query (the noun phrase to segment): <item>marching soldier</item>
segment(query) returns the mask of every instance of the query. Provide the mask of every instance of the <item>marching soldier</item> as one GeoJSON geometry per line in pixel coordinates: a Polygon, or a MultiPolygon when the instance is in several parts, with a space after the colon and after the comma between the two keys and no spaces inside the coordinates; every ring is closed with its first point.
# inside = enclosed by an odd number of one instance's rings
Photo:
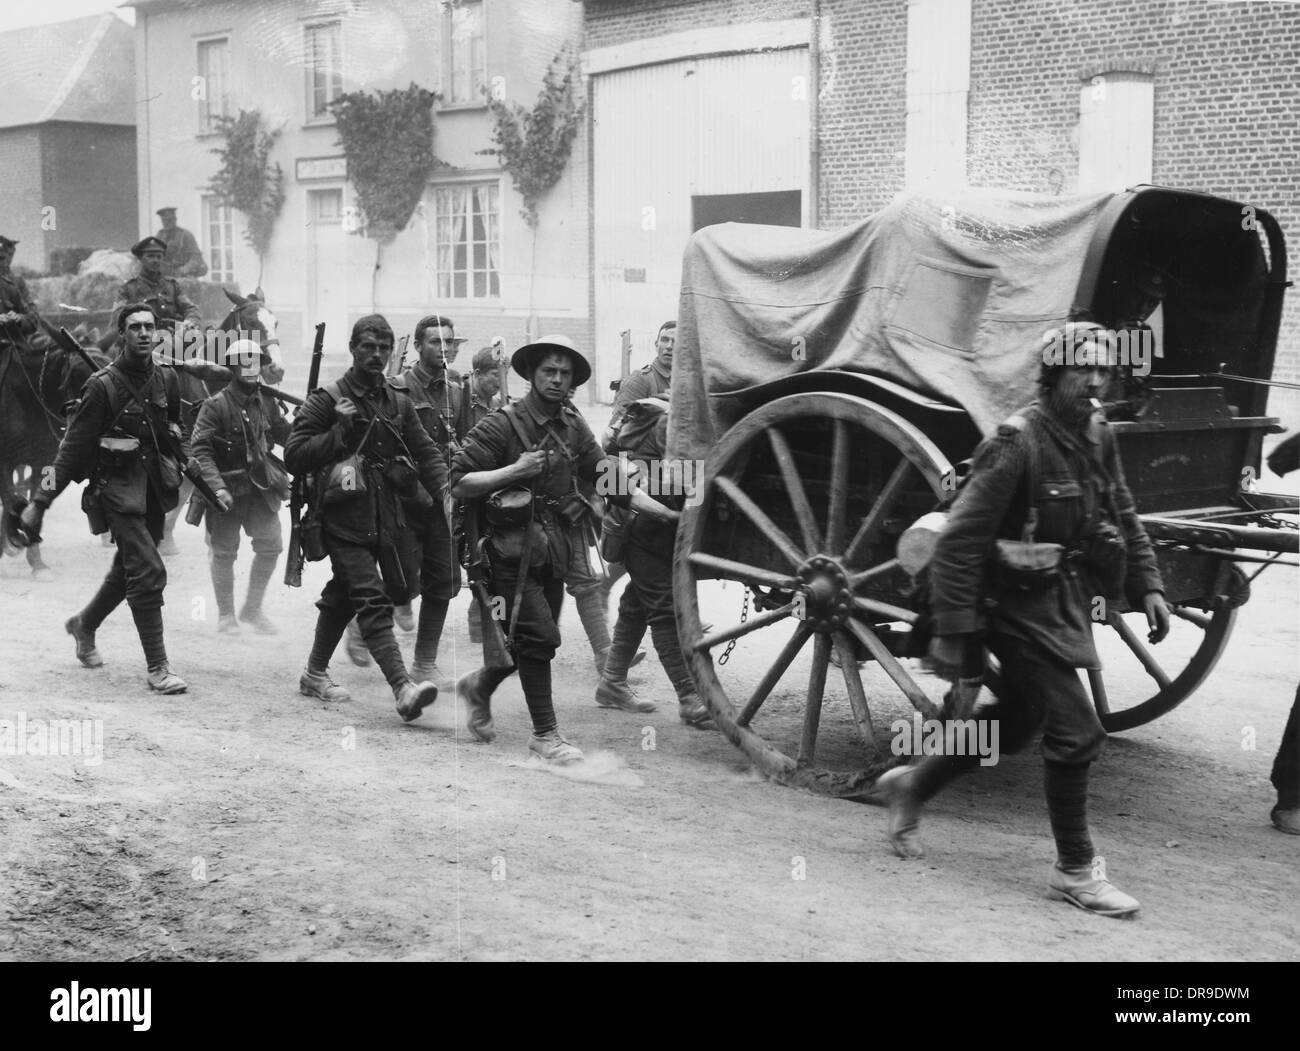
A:
{"type": "MultiPolygon", "coordinates": [[[[1122,592],[1133,609],[1146,612],[1152,643],[1168,635],[1169,616],[1153,549],[1138,518],[1120,464],[1114,435],[1096,408],[1108,374],[1102,367],[1074,363],[1105,361],[1108,334],[1092,323],[1073,322],[1046,335],[1038,401],[1004,423],[981,447],[934,552],[930,570],[935,630],[929,654],[935,671],[952,680],[983,664],[978,633],[983,628],[989,647],[1000,661],[1003,688],[996,704],[976,717],[999,720],[1003,751],[1015,752],[1042,726],[1045,793],[1059,860],[1049,876],[1049,894],[1100,915],[1118,917],[1136,914],[1140,903],[1111,884],[1094,852],[1087,817],[1088,774],[1107,737],[1092,703],[1079,680],[1078,670],[1101,667],[1093,642],[1091,611],[1122,592]],[[1040,551],[1055,544],[1061,555],[1056,566],[1043,566],[1040,551]]],[[[922,804],[960,773],[978,764],[978,757],[928,755],[917,764],[891,769],[878,780],[890,800],[889,835],[896,854],[921,857],[918,829],[922,804]]]]}
{"type": "Polygon", "coordinates": [[[676,321],[671,319],[660,326],[656,341],[656,356],[654,360],[628,376],[619,386],[609,424],[604,436],[603,445],[607,453],[614,453],[618,429],[629,406],[644,399],[666,397],[670,394],[672,361],[675,347],[676,321]]]}
{"type": "MultiPolygon", "coordinates": [[[[461,409],[458,416],[457,431],[461,443],[475,426],[494,410],[502,405],[504,400],[500,394],[502,357],[496,345],[481,348],[472,358],[472,370],[462,381],[461,409]]],[[[479,614],[476,604],[472,601],[467,611],[468,615],[469,638],[472,644],[479,645],[483,642],[479,614]]]]}
{"type": "Polygon", "coordinates": [[[18,241],[0,235],[0,348],[13,342],[15,338],[25,338],[35,333],[39,325],[39,316],[24,279],[11,271],[11,264],[18,241]]]}
{"type": "Polygon", "coordinates": [[[272,446],[285,444],[292,429],[279,402],[260,387],[261,369],[269,360],[254,340],[237,340],[225,350],[225,363],[234,377],[231,384],[201,405],[190,445],[208,484],[224,506],[226,513],[206,516],[210,570],[218,607],[218,632],[238,633],[241,621],[267,636],[278,632],[262,610],[263,598],[283,547],[280,510],[290,488],[287,472],[272,454],[272,446]],[[250,538],[254,554],[245,602],[236,618],[234,603],[234,565],[239,547],[241,528],[250,538]]]}
{"type": "Polygon", "coordinates": [[[52,485],[43,487],[23,513],[21,522],[29,535],[38,536],[45,511],[69,483],[90,478],[82,501],[95,533],[111,532],[117,548],[110,570],[90,604],[64,624],[75,641],[77,658],[89,669],[104,664],[94,642],[98,626],[125,598],[131,610],[146,659],[148,687],[165,695],[185,692],[188,684],[170,670],[165,646],[162,610],[167,574],[156,544],[161,539],[165,512],[176,505],[182,460],[189,459],[180,432],[180,399],[174,376],[153,363],[156,317],[148,304],[132,302],[119,311],[116,324],[124,345],[118,360],[90,377],[53,463],[52,485]]]}
{"type": "MultiPolygon", "coordinates": [[[[545,761],[564,765],[582,758],[582,752],[559,733],[552,697],[551,661],[561,641],[557,624],[572,546],[583,543],[581,520],[591,510],[576,488],[579,480],[593,486],[601,471],[617,471],[620,466],[603,455],[583,417],[567,400],[572,389],[590,379],[591,368],[569,338],[555,334],[520,348],[512,358],[513,369],[531,385],[522,399],[487,417],[473,430],[454,459],[450,479],[452,496],[469,500],[484,496],[485,545],[491,568],[491,591],[501,600],[515,668],[486,667],[462,678],[456,687],[469,705],[469,730],[485,742],[495,738],[489,703],[494,689],[517,668],[533,727],[529,750],[545,761]]],[[[608,500],[617,506],[632,506],[656,518],[669,519],[672,513],[639,490],[616,487],[608,500]]]]}
{"type": "Polygon", "coordinates": [[[437,507],[444,497],[447,464],[421,424],[409,397],[385,383],[386,368],[393,352],[393,331],[384,317],[376,314],[360,318],[354,325],[349,346],[353,364],[342,378],[313,392],[296,415],[284,455],[293,474],[316,473],[316,510],[333,573],[321,596],[313,646],[299,684],[301,694],[329,701],[348,701],[349,695],[329,677],[328,664],[354,615],[369,651],[388,681],[404,721],[413,720],[438,697],[435,683],[411,681],[393,632],[393,598],[403,599],[409,591],[397,549],[407,523],[404,502],[412,498],[416,484],[422,484],[437,507]]]}
{"type": "Polygon", "coordinates": [[[166,245],[162,271],[168,277],[186,277],[201,278],[207,274],[208,266],[193,234],[176,223],[177,208],[165,205],[156,212],[163,224],[155,236],[166,245]]]}
{"type": "Polygon", "coordinates": [[[200,325],[200,313],[198,307],[184,292],[175,278],[164,276],[163,267],[167,244],[158,237],[148,236],[136,243],[130,251],[140,260],[140,273],[123,284],[118,290],[113,308],[115,314],[124,304],[142,302],[150,305],[161,327],[175,322],[178,332],[182,324],[200,325]]]}
{"type": "MultiPolygon", "coordinates": [[[[460,571],[447,510],[441,499],[435,502],[421,489],[407,507],[407,548],[410,583],[414,585],[418,574],[418,591],[421,601],[411,676],[418,681],[430,680],[444,686],[437,664],[438,649],[450,602],[461,587],[460,571]]],[[[388,382],[409,397],[425,430],[437,446],[444,463],[448,465],[464,433],[457,431],[464,391],[447,372],[464,338],[456,337],[451,319],[436,315],[421,318],[413,334],[418,360],[407,370],[388,382]]]]}
{"type": "Polygon", "coordinates": [[[676,534],[675,521],[684,502],[683,480],[665,464],[668,400],[649,398],[628,405],[617,439],[617,450],[630,456],[639,465],[660,471],[657,500],[673,512],[668,522],[635,514],[628,520],[625,512],[611,510],[607,516],[624,517],[624,552],[629,581],[621,597],[611,648],[595,694],[597,705],[635,712],[655,711],[654,702],[639,700],[627,682],[627,674],[648,627],[660,660],[678,698],[680,719],[685,725],[700,729],[714,729],[709,710],[699,696],[678,639],[672,590],[672,561],[676,534]]]}

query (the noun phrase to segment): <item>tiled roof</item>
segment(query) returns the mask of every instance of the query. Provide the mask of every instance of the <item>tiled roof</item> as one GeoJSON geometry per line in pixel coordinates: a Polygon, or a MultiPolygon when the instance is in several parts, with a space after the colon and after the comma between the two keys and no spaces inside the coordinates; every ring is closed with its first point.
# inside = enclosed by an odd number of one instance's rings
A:
{"type": "Polygon", "coordinates": [[[135,124],[135,82],[132,28],[111,12],[51,24],[22,28],[0,34],[0,128],[63,121],[129,125],[135,124]]]}

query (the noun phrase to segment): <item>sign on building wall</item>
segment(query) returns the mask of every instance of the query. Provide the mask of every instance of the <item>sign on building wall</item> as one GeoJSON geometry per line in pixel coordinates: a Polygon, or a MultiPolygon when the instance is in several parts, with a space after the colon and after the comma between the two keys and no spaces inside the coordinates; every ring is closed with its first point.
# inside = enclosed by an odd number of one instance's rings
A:
{"type": "Polygon", "coordinates": [[[330,157],[298,158],[296,162],[296,177],[298,181],[327,180],[340,180],[346,178],[346,158],[342,156],[330,157]]]}

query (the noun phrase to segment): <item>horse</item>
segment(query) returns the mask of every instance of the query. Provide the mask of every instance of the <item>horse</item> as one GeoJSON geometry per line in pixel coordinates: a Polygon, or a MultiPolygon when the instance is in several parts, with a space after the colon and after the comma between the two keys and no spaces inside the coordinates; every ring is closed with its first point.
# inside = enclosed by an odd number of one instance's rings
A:
{"type": "MultiPolygon", "coordinates": [[[[91,364],[80,354],[63,348],[51,338],[51,328],[42,321],[43,330],[26,339],[19,337],[0,343],[0,501],[6,511],[12,511],[18,499],[30,499],[54,458],[66,424],[65,406],[77,397],[95,367],[105,364],[105,359],[89,354],[91,364]]],[[[26,546],[26,556],[33,575],[40,579],[48,570],[38,543],[26,546]]],[[[21,544],[0,524],[0,554],[16,554],[21,544]]]]}

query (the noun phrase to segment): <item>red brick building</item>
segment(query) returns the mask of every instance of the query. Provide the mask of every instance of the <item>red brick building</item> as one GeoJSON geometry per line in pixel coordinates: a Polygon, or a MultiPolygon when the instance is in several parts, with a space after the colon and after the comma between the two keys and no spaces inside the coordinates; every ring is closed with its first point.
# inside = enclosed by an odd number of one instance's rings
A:
{"type": "MultiPolygon", "coordinates": [[[[828,229],[850,224],[876,211],[904,187],[957,184],[1058,194],[1150,182],[1202,191],[1264,207],[1280,221],[1296,259],[1300,252],[1300,3],[1121,0],[823,0],[586,0],[585,44],[596,82],[612,62],[706,63],[745,43],[743,29],[784,27],[765,46],[798,51],[819,91],[807,93],[808,168],[804,186],[804,223],[828,229]]],[[[1300,382],[1300,296],[1292,294],[1284,313],[1275,378],[1300,382]]],[[[1269,411],[1300,424],[1300,399],[1276,389],[1269,411]]],[[[676,149],[708,155],[698,142],[677,142],[676,149]]],[[[745,97],[715,103],[745,111],[745,97]]],[[[598,340],[603,329],[598,295],[594,307],[598,340]]],[[[599,129],[593,178],[600,182],[599,129]]],[[[597,284],[605,260],[593,258],[597,284]]]]}

